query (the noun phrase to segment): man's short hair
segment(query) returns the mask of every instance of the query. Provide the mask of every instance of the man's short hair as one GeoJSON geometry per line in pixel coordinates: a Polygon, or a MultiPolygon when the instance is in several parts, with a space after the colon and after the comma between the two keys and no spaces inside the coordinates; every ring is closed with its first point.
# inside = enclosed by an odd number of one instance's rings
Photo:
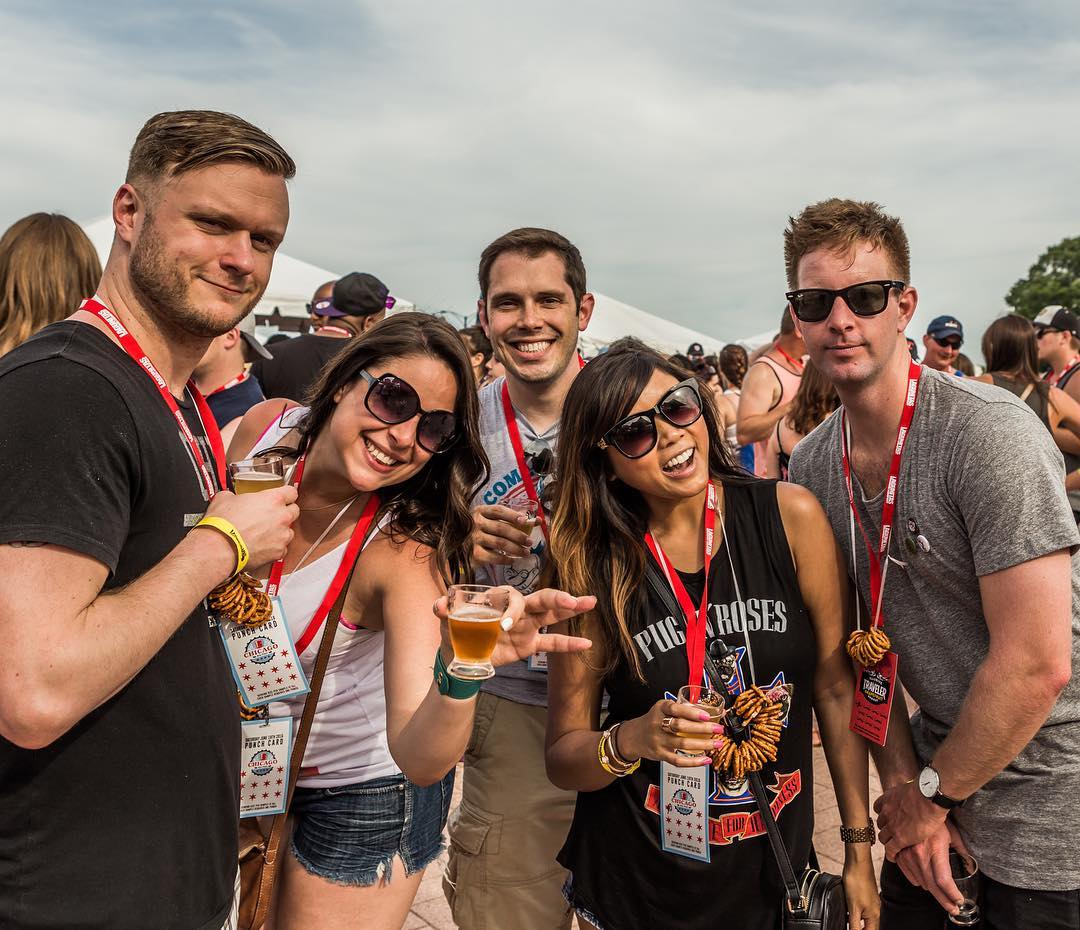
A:
{"type": "Polygon", "coordinates": [[[878,203],[833,198],[808,206],[796,217],[789,217],[789,224],[784,233],[784,250],[787,281],[790,289],[798,288],[797,275],[799,262],[808,253],[823,248],[842,254],[851,254],[858,242],[867,242],[884,251],[889,259],[894,274],[905,283],[910,283],[910,256],[908,240],[900,220],[886,214],[878,203]]]}
{"type": "Polygon", "coordinates": [[[579,308],[586,289],[586,272],[580,251],[562,235],[546,229],[525,227],[514,230],[500,237],[485,248],[481,256],[478,275],[481,299],[486,302],[492,266],[500,255],[510,252],[520,253],[531,259],[537,258],[547,252],[553,252],[562,259],[565,270],[565,279],[574,296],[576,304],[579,308]]]}
{"type": "Polygon", "coordinates": [[[150,118],[141,129],[131,150],[126,178],[127,183],[153,183],[191,171],[222,163],[235,162],[254,165],[271,174],[290,179],[295,175],[296,167],[292,159],[278,143],[264,131],[235,115],[210,110],[185,110],[160,113],[150,118]]]}
{"type": "Polygon", "coordinates": [[[785,306],[780,322],[780,330],[779,335],[783,336],[792,334],[795,330],[795,324],[791,314],[785,306]]]}

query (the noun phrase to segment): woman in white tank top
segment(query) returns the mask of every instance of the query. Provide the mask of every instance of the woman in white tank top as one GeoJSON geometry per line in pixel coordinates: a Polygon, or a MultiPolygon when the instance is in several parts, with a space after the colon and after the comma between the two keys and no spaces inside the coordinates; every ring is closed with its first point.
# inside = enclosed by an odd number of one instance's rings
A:
{"type": "MultiPolygon", "coordinates": [[[[445,322],[421,313],[402,313],[382,322],[352,342],[321,375],[309,409],[275,399],[252,408],[245,416],[229,449],[232,461],[274,448],[295,463],[292,473],[301,512],[281,572],[279,594],[303,667],[310,673],[321,634],[316,619],[363,515],[371,520],[340,617],[326,619],[338,625],[292,807],[292,835],[279,883],[273,927],[278,930],[349,926],[388,930],[402,927],[426,865],[440,854],[455,766],[471,734],[476,700],[467,683],[432,675],[438,652],[444,666],[453,658],[446,627],[431,612],[450,580],[469,580],[468,540],[472,525],[469,503],[488,466],[479,439],[477,401],[469,359],[456,332],[445,322]]],[[[524,599],[514,591],[509,614],[516,622],[501,638],[491,661],[500,666],[537,652],[586,648],[588,642],[540,633],[540,628],[592,606],[593,601],[545,590],[524,599]]],[[[304,698],[270,704],[272,716],[300,718],[304,698]]]]}

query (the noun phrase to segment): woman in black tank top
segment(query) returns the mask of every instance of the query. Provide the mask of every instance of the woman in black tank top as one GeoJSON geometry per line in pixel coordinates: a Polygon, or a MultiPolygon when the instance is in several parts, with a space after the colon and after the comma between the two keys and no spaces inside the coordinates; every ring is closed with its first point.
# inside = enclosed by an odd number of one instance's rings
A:
{"type": "MultiPolygon", "coordinates": [[[[732,695],[756,685],[777,698],[790,688],[776,759],[760,772],[797,873],[811,858],[814,799],[810,709],[817,711],[844,826],[869,825],[866,746],[848,727],[854,684],[846,652],[845,576],[827,519],[815,499],[802,488],[746,477],[728,457],[711,398],[655,352],[628,338],[582,370],[567,396],[561,422],[559,480],[551,540],[550,579],[564,590],[586,590],[597,595],[597,610],[572,624],[595,644],[588,654],[549,657],[548,774],[558,787],[579,791],[572,828],[558,859],[571,872],[565,893],[581,918],[602,930],[657,928],[780,930],[783,884],[746,780],[714,776],[707,802],[708,862],[665,852],[661,845],[660,761],[701,773],[723,731],[671,699],[689,679],[687,620],[657,560],[675,570],[696,610],[707,587],[706,642],[720,639],[733,650],[733,663],[719,669],[732,695]],[[710,484],[715,490],[713,549],[707,579],[703,570],[710,484]],[[610,696],[606,719],[600,724],[603,692],[610,696]],[[617,778],[615,772],[639,760],[641,766],[617,778]]],[[[844,874],[852,928],[876,928],[879,905],[869,844],[848,844],[844,874]]]]}

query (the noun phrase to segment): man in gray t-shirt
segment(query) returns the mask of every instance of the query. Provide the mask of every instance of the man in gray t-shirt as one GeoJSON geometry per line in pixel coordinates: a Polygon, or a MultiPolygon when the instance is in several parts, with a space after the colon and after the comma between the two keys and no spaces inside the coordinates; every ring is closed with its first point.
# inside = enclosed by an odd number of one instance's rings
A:
{"type": "MultiPolygon", "coordinates": [[[[884,749],[874,753],[886,792],[876,808],[889,859],[882,872],[883,930],[942,928],[942,905],[952,910],[962,899],[948,876],[947,845],[970,848],[981,870],[983,928],[1080,927],[1080,851],[1075,842],[1076,798],[1080,796],[1080,681],[1070,681],[1071,662],[1080,658],[1080,539],[1064,492],[1062,460],[1048,432],[1024,405],[1001,389],[916,368],[919,390],[898,473],[882,613],[903,684],[919,705],[908,736],[898,696],[884,749]]],[[[828,200],[807,208],[785,231],[791,305],[813,361],[835,384],[844,406],[799,444],[791,457],[791,479],[813,490],[828,514],[864,604],[871,604],[868,539],[876,552],[912,364],[902,335],[918,301],[909,279],[907,242],[900,224],[873,204],[828,200]],[[842,432],[847,419],[854,516],[842,463],[842,432]]]]}
{"type": "MultiPolygon", "coordinates": [[[[594,297],[585,291],[585,270],[579,250],[557,232],[526,228],[512,231],[487,246],[480,259],[478,316],[507,375],[480,389],[480,432],[491,465],[489,480],[474,497],[473,563],[479,583],[510,584],[527,594],[537,588],[546,546],[543,531],[525,532],[513,507],[531,498],[542,504],[553,477],[556,442],[564,399],[580,368],[576,340],[591,318],[594,297]]],[[[463,930],[512,927],[516,930],[569,930],[573,916],[561,890],[567,874],[554,858],[567,837],[576,794],[555,788],[546,777],[544,745],[547,714],[547,672],[522,663],[504,667],[485,686],[479,698],[472,736],[465,757],[461,805],[450,821],[450,855],[443,887],[456,924],[463,930]]]]}

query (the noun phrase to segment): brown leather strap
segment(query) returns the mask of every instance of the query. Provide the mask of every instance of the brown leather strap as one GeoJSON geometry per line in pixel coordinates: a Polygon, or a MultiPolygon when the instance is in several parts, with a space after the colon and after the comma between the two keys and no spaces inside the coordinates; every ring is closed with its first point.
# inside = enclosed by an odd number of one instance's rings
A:
{"type": "MultiPolygon", "coordinates": [[[[262,872],[260,887],[260,900],[269,901],[270,893],[276,878],[276,861],[287,821],[289,809],[299,775],[325,672],[333,645],[339,618],[359,559],[359,553],[351,568],[347,579],[327,616],[311,679],[311,683],[293,745],[287,787],[287,798],[284,812],[275,816],[267,842],[264,858],[266,865],[262,872]]],[[[378,532],[378,526],[374,525],[372,532],[378,532]]]]}

